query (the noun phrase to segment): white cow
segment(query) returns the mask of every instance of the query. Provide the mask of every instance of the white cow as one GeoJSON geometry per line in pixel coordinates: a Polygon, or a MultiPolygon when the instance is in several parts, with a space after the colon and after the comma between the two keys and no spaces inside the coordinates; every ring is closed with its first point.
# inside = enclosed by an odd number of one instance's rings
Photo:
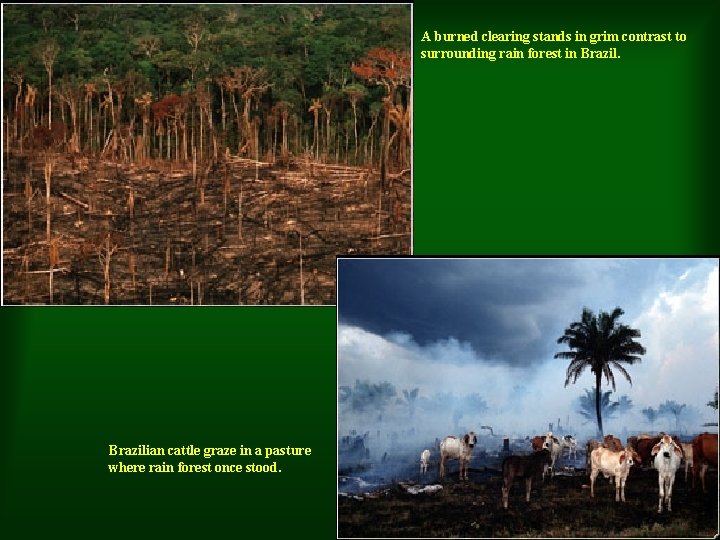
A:
{"type": "Polygon", "coordinates": [[[551,461],[550,465],[546,465],[543,474],[544,478],[548,473],[551,477],[554,473],[554,468],[557,458],[561,455],[562,447],[560,441],[552,435],[552,432],[548,432],[546,435],[545,441],[543,444],[543,448],[547,448],[550,452],[551,461]]]}
{"type": "Polygon", "coordinates": [[[658,480],[659,484],[659,496],[658,513],[662,513],[664,500],[667,506],[667,510],[671,512],[671,499],[673,483],[683,455],[683,449],[668,435],[664,435],[658,443],[652,448],[651,455],[655,456],[654,465],[659,474],[658,480]]]}
{"type": "Polygon", "coordinates": [[[560,441],[561,449],[568,448],[568,459],[576,459],[576,455],[577,441],[573,436],[569,435],[565,435],[560,441]]]}
{"type": "Polygon", "coordinates": [[[421,474],[425,474],[427,471],[431,453],[429,449],[425,449],[421,452],[420,459],[420,470],[421,474]]]}
{"type": "Polygon", "coordinates": [[[601,446],[592,451],[590,460],[591,470],[590,476],[591,486],[591,497],[594,497],[594,487],[595,481],[599,473],[602,473],[606,478],[611,476],[615,478],[616,495],[615,500],[625,502],[625,483],[631,467],[633,464],[634,451],[629,447],[617,452],[601,446]]]}
{"type": "Polygon", "coordinates": [[[440,444],[440,469],[439,476],[442,480],[445,474],[445,465],[448,459],[458,459],[460,467],[460,479],[468,480],[467,472],[473,449],[478,439],[473,431],[465,434],[463,438],[458,438],[453,436],[449,436],[443,439],[440,444]]]}

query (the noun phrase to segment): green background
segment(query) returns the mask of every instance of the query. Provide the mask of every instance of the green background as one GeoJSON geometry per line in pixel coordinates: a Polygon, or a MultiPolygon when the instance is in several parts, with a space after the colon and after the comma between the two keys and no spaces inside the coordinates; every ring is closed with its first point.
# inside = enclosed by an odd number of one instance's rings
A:
{"type": "MultiPolygon", "coordinates": [[[[718,215],[718,82],[717,55],[719,10],[717,2],[442,2],[433,7],[416,2],[414,14],[414,254],[628,254],[683,254],[718,253],[720,222],[718,215]],[[685,43],[614,43],[584,46],[600,49],[617,46],[620,60],[420,60],[419,50],[495,48],[506,44],[420,42],[425,31],[445,33],[492,32],[496,33],[575,32],[596,33],[681,32],[688,35],[685,43]]],[[[535,43],[534,49],[558,49],[557,43],[535,43]]]]}
{"type": "MultiPolygon", "coordinates": [[[[0,312],[4,341],[1,369],[0,522],[8,538],[197,537],[327,538],[336,536],[336,317],[334,307],[153,308],[5,307],[0,312]],[[282,474],[110,475],[106,445],[113,445],[298,446],[313,448],[312,457],[277,458],[282,474]]],[[[716,2],[609,2],[455,3],[416,2],[414,9],[414,246],[416,254],[532,255],[715,254],[718,250],[717,98],[718,92],[715,30],[720,26],[716,2]],[[468,32],[478,31],[686,32],[685,45],[619,45],[620,61],[420,61],[422,31],[468,32]]],[[[220,460],[229,463],[264,462],[246,457],[220,460]]],[[[184,462],[205,463],[201,457],[184,462]]]]}

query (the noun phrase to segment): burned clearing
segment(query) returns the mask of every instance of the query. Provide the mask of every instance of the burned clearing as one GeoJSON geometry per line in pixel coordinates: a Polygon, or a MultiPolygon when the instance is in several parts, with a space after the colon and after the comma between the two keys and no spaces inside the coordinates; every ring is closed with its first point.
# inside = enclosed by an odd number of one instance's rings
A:
{"type": "MultiPolygon", "coordinates": [[[[717,471],[710,472],[708,494],[690,488],[690,477],[686,485],[681,472],[677,476],[673,491],[673,511],[657,514],[658,481],[656,470],[632,470],[626,485],[626,503],[615,503],[615,487],[601,477],[596,482],[596,498],[590,498],[589,480],[583,471],[557,476],[533,486],[530,503],[525,503],[524,482],[516,481],[511,489],[508,510],[503,510],[501,504],[501,476],[498,470],[470,468],[470,481],[458,481],[456,468],[438,491],[412,494],[411,482],[395,482],[391,486],[371,492],[341,493],[338,498],[338,537],[508,537],[714,537],[718,532],[717,471]]],[[[436,476],[431,473],[424,482],[434,486],[436,476]]]]}
{"type": "Polygon", "coordinates": [[[307,158],[291,159],[281,165],[234,157],[194,168],[160,161],[143,165],[61,155],[54,160],[49,194],[46,198],[45,161],[25,155],[12,155],[6,162],[4,181],[4,303],[9,304],[303,304],[335,304],[335,256],[350,254],[410,254],[410,170],[387,175],[384,182],[378,172],[366,167],[319,164],[307,158]]]}

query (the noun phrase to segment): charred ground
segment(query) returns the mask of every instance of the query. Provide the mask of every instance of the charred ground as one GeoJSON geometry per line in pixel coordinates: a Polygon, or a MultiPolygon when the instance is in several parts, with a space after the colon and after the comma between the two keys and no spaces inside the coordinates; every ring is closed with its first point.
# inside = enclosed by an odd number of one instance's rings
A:
{"type": "Polygon", "coordinates": [[[110,304],[334,304],[336,255],[352,254],[410,254],[410,171],[387,176],[384,183],[378,171],[357,167],[318,164],[306,159],[293,159],[281,165],[232,157],[220,163],[196,165],[161,162],[139,165],[62,154],[54,160],[50,193],[51,242],[46,233],[47,202],[43,159],[29,155],[11,155],[4,169],[4,302],[10,304],[51,303],[49,274],[54,246],[53,299],[54,304],[103,304],[104,300],[103,250],[109,247],[110,304]]]}
{"type": "MultiPolygon", "coordinates": [[[[614,486],[601,476],[596,483],[596,497],[591,499],[588,478],[581,470],[570,476],[556,476],[533,489],[529,505],[524,498],[524,482],[516,480],[511,491],[508,510],[503,510],[500,503],[501,477],[497,471],[470,468],[470,481],[459,482],[456,471],[442,483],[443,489],[435,493],[410,494],[399,482],[385,489],[363,494],[340,494],[338,502],[338,537],[519,537],[714,537],[718,532],[718,517],[717,472],[708,472],[708,493],[704,495],[697,488],[694,492],[684,481],[684,472],[678,472],[673,492],[673,511],[657,514],[658,485],[656,470],[633,470],[626,484],[626,503],[616,503],[614,486]]],[[[428,483],[434,483],[435,475],[429,475],[428,483]]]]}

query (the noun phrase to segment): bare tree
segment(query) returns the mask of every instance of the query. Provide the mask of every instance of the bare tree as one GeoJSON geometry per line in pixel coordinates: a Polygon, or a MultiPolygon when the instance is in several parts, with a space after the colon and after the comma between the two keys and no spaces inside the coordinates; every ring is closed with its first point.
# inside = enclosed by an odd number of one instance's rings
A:
{"type": "Polygon", "coordinates": [[[51,39],[43,42],[39,45],[38,54],[43,64],[48,75],[49,84],[48,105],[48,127],[50,128],[52,124],[52,83],[53,67],[59,51],[59,47],[56,41],[51,39]]]}
{"type": "Polygon", "coordinates": [[[110,268],[112,256],[120,248],[120,239],[118,235],[112,231],[108,231],[101,235],[96,243],[96,248],[99,261],[103,272],[104,282],[104,303],[109,305],[111,287],[110,268]]]}

